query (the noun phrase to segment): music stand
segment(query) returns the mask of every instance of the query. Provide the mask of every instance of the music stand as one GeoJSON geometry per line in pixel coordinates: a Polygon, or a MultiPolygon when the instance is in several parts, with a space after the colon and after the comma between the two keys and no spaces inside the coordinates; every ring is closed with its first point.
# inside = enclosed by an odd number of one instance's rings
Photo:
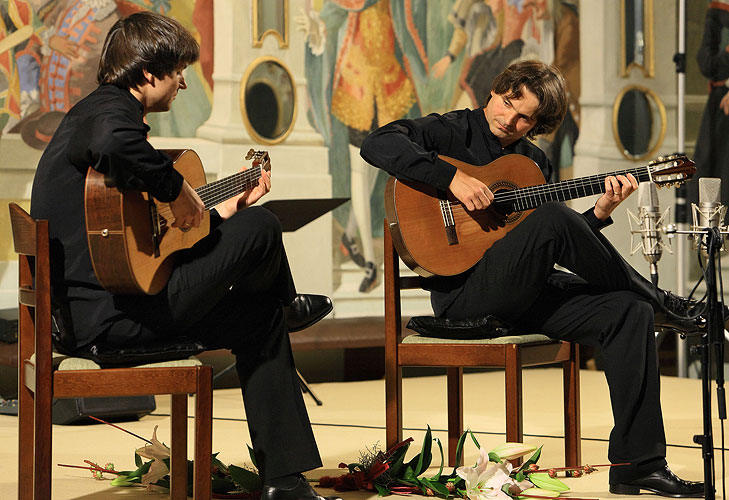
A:
{"type": "MultiPolygon", "coordinates": [[[[282,199],[269,201],[261,205],[277,216],[281,224],[282,232],[294,232],[307,224],[345,203],[350,198],[321,198],[313,199],[282,199]]],[[[310,394],[318,407],[324,403],[312,392],[306,380],[297,369],[296,371],[299,379],[302,391],[310,394]]],[[[236,364],[232,363],[213,377],[213,381],[230,371],[236,364]]]]}

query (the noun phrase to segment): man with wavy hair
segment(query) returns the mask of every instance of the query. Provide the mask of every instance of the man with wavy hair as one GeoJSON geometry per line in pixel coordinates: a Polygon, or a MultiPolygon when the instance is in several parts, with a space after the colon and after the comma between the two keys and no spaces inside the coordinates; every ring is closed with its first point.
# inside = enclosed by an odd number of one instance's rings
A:
{"type": "MultiPolygon", "coordinates": [[[[683,481],[671,472],[665,460],[666,442],[660,404],[655,325],[667,323],[665,309],[686,316],[688,301],[664,291],[658,301],[651,284],[629,266],[599,230],[611,223],[610,214],[638,185],[631,174],[605,177],[605,191],[592,208],[581,214],[556,201],[542,204],[512,230],[492,245],[473,268],[454,276],[428,278],[427,283],[436,316],[460,320],[493,315],[521,330],[539,332],[552,338],[601,347],[611,399],[615,424],[610,436],[609,461],[631,465],[610,468],[610,491],[617,494],[637,494],[643,489],[671,497],[703,497],[703,483],[683,481]],[[572,274],[554,270],[555,264],[571,270],[572,274]]],[[[420,182],[450,193],[470,211],[484,210],[493,203],[494,195],[487,185],[438,157],[444,155],[488,169],[488,163],[508,154],[521,154],[534,161],[549,180],[553,169],[545,154],[527,139],[556,130],[568,109],[565,82],[558,70],[539,61],[522,61],[511,65],[495,78],[484,108],[436,114],[413,120],[398,120],[377,130],[363,142],[362,157],[400,179],[420,182]]]]}

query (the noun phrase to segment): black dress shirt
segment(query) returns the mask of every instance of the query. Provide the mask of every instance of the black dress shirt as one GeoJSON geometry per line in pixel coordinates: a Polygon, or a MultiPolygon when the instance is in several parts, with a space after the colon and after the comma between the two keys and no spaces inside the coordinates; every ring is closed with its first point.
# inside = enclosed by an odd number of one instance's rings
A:
{"type": "Polygon", "coordinates": [[[33,185],[31,199],[31,215],[35,218],[48,220],[51,240],[51,268],[55,317],[60,323],[65,345],[71,348],[84,345],[106,332],[120,313],[114,306],[113,296],[102,288],[94,274],[87,242],[84,209],[84,189],[86,173],[90,167],[102,172],[113,185],[129,189],[145,190],[160,201],[170,202],[177,197],[182,185],[182,176],[172,168],[172,162],[168,155],[154,149],[147,140],[148,127],[143,121],[143,106],[130,92],[111,85],[102,85],[78,103],[67,113],[40,159],[33,185]]]}
{"type": "MultiPolygon", "coordinates": [[[[482,165],[487,169],[487,164],[507,154],[520,154],[532,159],[539,167],[546,181],[550,181],[552,174],[552,166],[544,152],[523,137],[504,148],[490,129],[482,107],[474,110],[467,109],[449,112],[443,115],[435,114],[412,120],[398,120],[382,127],[366,138],[362,145],[361,156],[369,163],[384,170],[399,179],[421,182],[446,191],[456,172],[456,167],[437,157],[443,155],[477,166],[482,165]]],[[[435,312],[443,311],[461,291],[470,270],[455,276],[441,277],[437,276],[427,279],[427,289],[434,293],[431,298],[435,312]]],[[[591,227],[597,231],[610,223],[611,219],[603,222],[596,218],[592,208],[583,213],[591,227]]]]}

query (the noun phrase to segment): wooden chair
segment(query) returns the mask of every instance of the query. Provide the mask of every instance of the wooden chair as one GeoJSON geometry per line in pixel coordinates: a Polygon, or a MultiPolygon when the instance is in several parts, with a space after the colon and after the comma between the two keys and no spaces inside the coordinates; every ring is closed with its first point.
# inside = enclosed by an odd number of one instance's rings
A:
{"type": "Polygon", "coordinates": [[[455,453],[458,440],[463,431],[463,367],[501,367],[505,369],[506,416],[506,442],[523,442],[522,373],[522,367],[561,363],[564,371],[565,462],[568,466],[579,465],[581,460],[578,347],[570,342],[554,341],[543,335],[510,336],[495,339],[459,340],[437,339],[412,335],[403,337],[401,314],[401,290],[422,288],[419,276],[400,276],[398,253],[393,245],[389,228],[385,220],[384,241],[385,317],[386,443],[388,448],[402,440],[402,366],[445,367],[447,372],[448,440],[449,465],[455,465],[455,453]]]}
{"type": "Polygon", "coordinates": [[[156,366],[117,368],[54,370],[52,349],[49,238],[48,221],[32,219],[22,208],[14,203],[9,205],[15,250],[19,255],[19,322],[18,363],[19,402],[18,421],[19,432],[18,497],[22,499],[51,499],[52,443],[51,409],[53,398],[120,396],[171,394],[171,499],[187,499],[187,394],[195,394],[195,419],[194,498],[200,500],[211,499],[212,421],[212,370],[210,366],[201,366],[199,362],[185,366],[156,366]]]}

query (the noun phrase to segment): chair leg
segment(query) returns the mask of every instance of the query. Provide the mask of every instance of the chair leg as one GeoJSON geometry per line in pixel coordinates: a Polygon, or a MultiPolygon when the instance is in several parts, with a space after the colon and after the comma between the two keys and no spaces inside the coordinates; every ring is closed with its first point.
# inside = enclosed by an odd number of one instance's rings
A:
{"type": "Polygon", "coordinates": [[[171,427],[170,488],[170,498],[173,500],[185,500],[187,497],[187,394],[171,394],[171,427]]]}
{"type": "Polygon", "coordinates": [[[386,371],[386,446],[388,449],[403,440],[402,397],[402,368],[398,366],[391,366],[387,362],[386,371]]]}
{"type": "MultiPolygon", "coordinates": [[[[505,355],[505,389],[506,411],[506,442],[523,442],[523,418],[522,395],[522,376],[521,355],[519,346],[515,344],[506,346],[505,355]]],[[[522,462],[520,458],[511,461],[514,467],[522,462]]]]}
{"type": "Polygon", "coordinates": [[[458,466],[463,464],[463,457],[461,457],[460,463],[457,463],[456,451],[458,442],[463,432],[463,367],[451,367],[447,369],[447,390],[448,412],[448,454],[449,466],[458,466]]]}
{"type": "Polygon", "coordinates": [[[570,360],[563,362],[564,392],[564,411],[565,433],[565,466],[576,466],[581,465],[581,430],[580,407],[580,397],[579,346],[573,342],[570,346],[570,360]]]}
{"type": "Polygon", "coordinates": [[[35,408],[34,455],[34,499],[50,499],[52,490],[52,394],[50,386],[42,388],[37,386],[33,396],[35,408]]]}
{"type": "Polygon", "coordinates": [[[18,435],[19,439],[18,456],[18,500],[32,500],[34,496],[33,493],[34,486],[33,475],[34,468],[33,459],[33,454],[35,449],[34,430],[35,425],[34,414],[34,404],[33,393],[25,386],[23,376],[19,381],[18,410],[18,435]]]}
{"type": "Polygon", "coordinates": [[[210,500],[212,493],[211,489],[212,447],[212,368],[208,366],[200,366],[198,370],[197,391],[195,401],[195,440],[194,496],[195,500],[210,500]]]}

